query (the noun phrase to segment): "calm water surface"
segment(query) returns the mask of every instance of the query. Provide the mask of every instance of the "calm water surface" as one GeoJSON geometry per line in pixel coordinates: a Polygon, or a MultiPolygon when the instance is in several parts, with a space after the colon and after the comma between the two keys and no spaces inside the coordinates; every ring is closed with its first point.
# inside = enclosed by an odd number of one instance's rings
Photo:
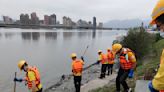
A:
{"type": "MultiPolygon", "coordinates": [[[[86,66],[95,62],[96,62],[97,58],[97,51],[100,49],[106,52],[106,48],[111,47],[112,43],[112,41],[116,39],[118,36],[127,34],[126,33],[126,31],[111,30],[105,31],[98,30],[95,32],[91,30],[70,30],[56,29],[52,30],[40,29],[5,29],[1,28],[0,31],[0,92],[13,92],[13,87],[14,85],[13,80],[14,76],[14,72],[17,72],[18,79],[19,77],[23,77],[24,73],[25,72],[20,72],[20,71],[17,66],[17,62],[21,59],[25,59],[30,65],[34,65],[38,67],[41,73],[42,81],[45,89],[48,86],[53,84],[56,78],[60,77],[63,74],[70,74],[71,72],[71,62],[70,55],[73,51],[74,52],[80,57],[84,51],[88,44],[89,46],[88,50],[84,56],[85,60],[86,66]]],[[[26,87],[25,87],[24,83],[17,83],[17,92],[28,92],[26,87]]]]}

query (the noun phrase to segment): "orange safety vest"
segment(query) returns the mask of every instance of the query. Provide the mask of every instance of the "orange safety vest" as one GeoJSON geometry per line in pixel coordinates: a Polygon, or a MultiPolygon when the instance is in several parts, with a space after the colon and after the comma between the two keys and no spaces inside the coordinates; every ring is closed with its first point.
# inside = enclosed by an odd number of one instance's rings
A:
{"type": "Polygon", "coordinates": [[[106,54],[101,54],[101,63],[104,64],[108,64],[108,58],[106,54]]]}
{"type": "MultiPolygon", "coordinates": [[[[40,75],[38,69],[35,67],[30,67],[29,66],[28,71],[31,71],[35,73],[35,76],[36,80],[35,81],[36,87],[38,87],[40,83],[40,75]]],[[[32,81],[30,81],[30,79],[28,77],[28,73],[27,71],[26,77],[26,81],[29,89],[33,88],[32,87],[32,81]]]]}
{"type": "Polygon", "coordinates": [[[132,63],[129,59],[127,62],[125,55],[129,52],[135,53],[133,51],[128,48],[124,48],[126,51],[123,50],[120,55],[120,62],[121,68],[125,69],[126,70],[131,69],[133,65],[133,61],[132,63]]]}
{"type": "Polygon", "coordinates": [[[73,73],[78,74],[76,73],[80,73],[81,75],[83,68],[83,63],[82,62],[84,61],[79,60],[75,60],[74,62],[73,60],[72,67],[73,73]]]}
{"type": "Polygon", "coordinates": [[[107,55],[109,65],[110,64],[114,64],[114,56],[112,52],[108,52],[107,55]]]}

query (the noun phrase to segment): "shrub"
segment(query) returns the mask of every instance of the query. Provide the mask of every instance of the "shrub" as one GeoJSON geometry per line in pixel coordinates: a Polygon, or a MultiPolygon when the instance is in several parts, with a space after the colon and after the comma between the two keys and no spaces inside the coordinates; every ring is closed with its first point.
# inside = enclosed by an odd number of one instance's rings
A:
{"type": "Polygon", "coordinates": [[[129,48],[134,51],[136,56],[138,59],[142,59],[149,51],[152,47],[152,46],[156,39],[155,40],[156,36],[153,34],[151,34],[147,32],[143,29],[132,29],[127,33],[127,37],[126,35],[121,42],[121,44],[125,47],[129,48]]]}

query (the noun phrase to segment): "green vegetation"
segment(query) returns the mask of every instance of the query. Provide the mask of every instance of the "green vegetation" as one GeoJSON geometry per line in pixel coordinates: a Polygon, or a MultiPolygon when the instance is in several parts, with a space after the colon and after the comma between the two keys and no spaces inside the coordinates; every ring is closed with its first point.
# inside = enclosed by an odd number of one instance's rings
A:
{"type": "Polygon", "coordinates": [[[140,59],[144,57],[142,56],[145,56],[148,52],[149,54],[149,49],[152,48],[153,43],[155,42],[156,38],[154,34],[151,34],[147,32],[143,29],[131,29],[124,38],[121,42],[121,44],[125,47],[132,49],[135,53],[137,58],[140,59]]]}
{"type": "MultiPolygon", "coordinates": [[[[146,32],[143,30],[139,31],[139,29],[133,29],[128,32],[128,34],[121,43],[125,46],[130,48],[136,52],[137,53],[138,61],[140,63],[136,69],[134,78],[133,79],[129,79],[127,80],[130,87],[134,90],[135,86],[135,84],[136,80],[145,78],[146,79],[151,80],[155,74],[155,69],[157,68],[160,61],[160,57],[162,50],[163,48],[164,50],[164,40],[159,34],[153,35],[155,34],[150,34],[146,32]]],[[[112,85],[107,85],[101,88],[98,88],[91,91],[89,92],[109,92],[110,89],[110,92],[114,92],[116,91],[115,84],[112,85]]]]}

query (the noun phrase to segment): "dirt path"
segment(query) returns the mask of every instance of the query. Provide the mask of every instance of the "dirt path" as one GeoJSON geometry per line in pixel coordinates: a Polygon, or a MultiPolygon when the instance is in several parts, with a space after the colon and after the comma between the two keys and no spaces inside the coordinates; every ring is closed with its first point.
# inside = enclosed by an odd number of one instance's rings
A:
{"type": "Polygon", "coordinates": [[[86,84],[81,87],[81,92],[87,92],[93,89],[94,89],[105,86],[106,85],[112,80],[115,80],[116,76],[116,74],[112,74],[114,75],[108,76],[104,79],[101,79],[97,78],[93,80],[92,80],[86,84]]]}

